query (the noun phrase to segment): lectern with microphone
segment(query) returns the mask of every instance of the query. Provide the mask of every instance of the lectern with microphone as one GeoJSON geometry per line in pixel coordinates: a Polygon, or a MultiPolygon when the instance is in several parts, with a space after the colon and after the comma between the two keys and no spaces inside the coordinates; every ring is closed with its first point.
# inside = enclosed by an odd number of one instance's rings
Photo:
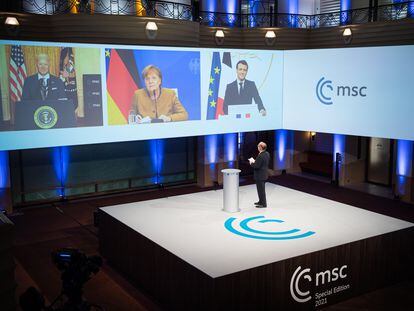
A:
{"type": "Polygon", "coordinates": [[[232,213],[240,211],[239,204],[239,173],[242,171],[238,169],[224,169],[220,171],[223,173],[223,211],[232,213]]]}

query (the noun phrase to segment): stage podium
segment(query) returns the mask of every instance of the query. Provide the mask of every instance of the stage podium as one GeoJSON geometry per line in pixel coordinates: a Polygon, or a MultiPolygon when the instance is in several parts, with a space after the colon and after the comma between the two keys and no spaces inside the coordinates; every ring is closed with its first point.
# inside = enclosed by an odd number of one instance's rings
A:
{"type": "Polygon", "coordinates": [[[223,211],[232,213],[240,211],[239,206],[239,173],[242,171],[238,169],[224,169],[220,171],[223,173],[223,211]]]}

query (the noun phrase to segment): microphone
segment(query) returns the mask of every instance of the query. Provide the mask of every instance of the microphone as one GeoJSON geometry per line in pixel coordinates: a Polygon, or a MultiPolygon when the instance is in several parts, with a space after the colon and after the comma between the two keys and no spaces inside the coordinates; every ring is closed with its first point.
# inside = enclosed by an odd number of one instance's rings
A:
{"type": "Polygon", "coordinates": [[[156,118],[152,119],[151,122],[152,123],[160,123],[164,122],[163,120],[158,118],[157,103],[156,90],[153,90],[153,94],[154,102],[155,106],[156,118]]]}
{"type": "Polygon", "coordinates": [[[156,118],[158,118],[157,105],[157,101],[155,88],[153,91],[153,95],[155,106],[156,114],[156,118]]]}

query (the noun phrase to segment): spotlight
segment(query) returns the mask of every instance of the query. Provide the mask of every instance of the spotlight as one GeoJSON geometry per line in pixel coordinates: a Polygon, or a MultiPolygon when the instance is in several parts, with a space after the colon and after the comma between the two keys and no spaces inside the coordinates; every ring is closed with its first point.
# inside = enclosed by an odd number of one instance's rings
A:
{"type": "Polygon", "coordinates": [[[314,141],[316,136],[316,132],[311,131],[310,133],[310,137],[312,141],[314,141]]]}
{"type": "Polygon", "coordinates": [[[14,36],[18,34],[19,30],[19,25],[20,27],[19,21],[14,17],[9,17],[11,16],[7,17],[4,23],[7,34],[14,36]]]}
{"type": "Polygon", "coordinates": [[[276,37],[276,35],[274,31],[272,30],[268,30],[265,35],[265,41],[266,45],[271,46],[275,43],[276,37]]]}
{"type": "Polygon", "coordinates": [[[275,38],[276,36],[275,32],[272,30],[270,30],[266,32],[265,37],[268,38],[275,38]]]}
{"type": "Polygon", "coordinates": [[[219,38],[224,38],[224,34],[223,30],[217,30],[215,34],[216,37],[219,38]]]}
{"type": "Polygon", "coordinates": [[[215,32],[215,41],[217,45],[222,45],[224,42],[224,38],[225,36],[223,30],[220,29],[215,32]]]}
{"type": "Polygon", "coordinates": [[[5,24],[11,26],[19,26],[19,22],[18,22],[17,18],[13,17],[7,17],[5,21],[5,24]]]}
{"type": "Polygon", "coordinates": [[[350,28],[345,28],[343,32],[343,36],[344,42],[345,44],[349,44],[352,40],[352,32],[350,28]]]}
{"type": "Polygon", "coordinates": [[[156,38],[158,30],[158,27],[156,23],[154,22],[147,22],[146,26],[145,27],[146,34],[148,39],[152,39],[152,40],[156,38]]]}

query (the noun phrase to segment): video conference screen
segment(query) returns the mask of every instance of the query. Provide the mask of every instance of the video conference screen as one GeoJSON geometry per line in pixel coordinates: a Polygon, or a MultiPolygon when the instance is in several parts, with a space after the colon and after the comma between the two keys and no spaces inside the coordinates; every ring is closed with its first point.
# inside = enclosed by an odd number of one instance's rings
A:
{"type": "Polygon", "coordinates": [[[307,130],[334,133],[414,140],[414,127],[411,121],[414,110],[410,93],[414,68],[414,46],[406,46],[288,51],[278,51],[103,45],[14,41],[0,41],[0,150],[8,150],[190,136],[280,129],[307,130]]]}
{"type": "Polygon", "coordinates": [[[282,91],[283,51],[230,50],[129,46],[111,46],[82,44],[0,41],[1,104],[0,127],[0,150],[7,150],[134,140],[152,139],[274,129],[282,127],[282,91]]]}

